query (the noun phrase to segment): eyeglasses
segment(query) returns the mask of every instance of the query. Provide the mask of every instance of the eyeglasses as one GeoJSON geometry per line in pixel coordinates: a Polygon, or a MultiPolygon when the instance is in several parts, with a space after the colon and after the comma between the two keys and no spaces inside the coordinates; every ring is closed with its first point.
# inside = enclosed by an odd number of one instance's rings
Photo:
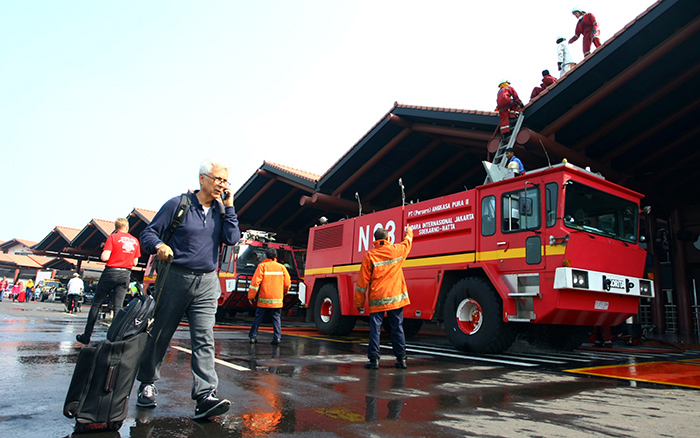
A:
{"type": "Polygon", "coordinates": [[[231,183],[227,180],[219,177],[213,177],[207,174],[202,173],[204,174],[203,175],[211,179],[217,184],[221,186],[227,187],[231,187],[231,183]]]}

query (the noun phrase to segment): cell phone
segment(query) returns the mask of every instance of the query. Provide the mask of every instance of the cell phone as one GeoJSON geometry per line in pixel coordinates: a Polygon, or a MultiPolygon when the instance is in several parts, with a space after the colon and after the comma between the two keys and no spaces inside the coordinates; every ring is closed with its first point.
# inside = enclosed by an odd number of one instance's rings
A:
{"type": "Polygon", "coordinates": [[[224,190],[221,195],[221,199],[222,201],[227,199],[229,196],[229,192],[226,190],[224,190]]]}

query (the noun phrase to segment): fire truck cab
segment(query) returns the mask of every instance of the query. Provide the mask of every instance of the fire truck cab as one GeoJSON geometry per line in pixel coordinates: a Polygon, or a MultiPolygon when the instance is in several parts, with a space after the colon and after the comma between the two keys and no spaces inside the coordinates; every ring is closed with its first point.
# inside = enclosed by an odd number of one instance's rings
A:
{"type": "Polygon", "coordinates": [[[304,285],[299,268],[302,264],[303,251],[290,247],[292,246],[274,242],[274,233],[252,230],[243,231],[242,238],[234,246],[224,245],[219,258],[219,276],[222,293],[218,301],[219,309],[217,315],[221,317],[227,315],[232,316],[241,311],[249,312],[253,309],[248,300],[248,288],[258,264],[266,258],[265,252],[267,248],[275,248],[277,252],[277,261],[286,267],[290,275],[292,282],[289,292],[285,295],[283,310],[288,310],[299,303],[299,293],[301,288],[303,293],[304,285]]]}
{"type": "Polygon", "coordinates": [[[406,225],[414,229],[413,247],[403,267],[411,304],[404,308],[406,334],[418,332],[423,320],[441,322],[451,343],[459,350],[487,353],[499,352],[508,348],[519,333],[533,335],[554,348],[574,348],[580,344],[590,326],[619,324],[637,313],[640,297],[654,297],[653,283],[643,277],[646,251],[639,246],[640,194],[610,182],[601,176],[567,163],[562,163],[458,193],[316,227],[310,230],[305,276],[307,289],[306,304],[318,330],[324,334],[348,334],[358,318],[368,316],[368,307],[361,314],[353,305],[353,295],[363,255],[372,245],[374,229],[384,227],[394,242],[402,241],[406,225]]]}

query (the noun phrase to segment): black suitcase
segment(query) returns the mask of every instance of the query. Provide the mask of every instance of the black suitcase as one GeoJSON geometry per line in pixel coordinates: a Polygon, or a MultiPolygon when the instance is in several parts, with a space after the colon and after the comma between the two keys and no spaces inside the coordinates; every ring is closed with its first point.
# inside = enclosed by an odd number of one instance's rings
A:
{"type": "Polygon", "coordinates": [[[118,431],[127,415],[129,399],[148,334],[143,332],[125,340],[113,342],[105,340],[92,347],[85,347],[81,349],[64,405],[64,415],[69,418],[75,418],[77,423],[76,430],[81,426],[92,425],[118,431]]]}
{"type": "Polygon", "coordinates": [[[127,416],[129,398],[148,335],[145,331],[148,325],[148,320],[153,316],[155,305],[153,298],[149,296],[141,296],[131,302],[117,313],[107,333],[107,340],[99,343],[92,347],[81,348],[64,406],[64,415],[69,418],[76,418],[76,432],[100,429],[118,430],[127,416]]]}

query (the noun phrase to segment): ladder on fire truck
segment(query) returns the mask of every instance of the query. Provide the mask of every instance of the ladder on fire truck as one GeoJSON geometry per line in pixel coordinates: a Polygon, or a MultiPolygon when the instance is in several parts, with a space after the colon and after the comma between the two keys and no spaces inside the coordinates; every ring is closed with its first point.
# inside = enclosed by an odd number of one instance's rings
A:
{"type": "MultiPolygon", "coordinates": [[[[491,165],[497,167],[500,171],[500,173],[504,175],[507,168],[507,159],[505,152],[507,149],[513,147],[515,140],[524,120],[524,114],[521,110],[518,117],[514,128],[507,142],[502,139],[492,161],[491,165]]],[[[487,175],[484,184],[495,181],[493,178],[493,171],[492,173],[487,166],[487,175]]],[[[499,180],[504,178],[500,178],[499,180]]]]}

